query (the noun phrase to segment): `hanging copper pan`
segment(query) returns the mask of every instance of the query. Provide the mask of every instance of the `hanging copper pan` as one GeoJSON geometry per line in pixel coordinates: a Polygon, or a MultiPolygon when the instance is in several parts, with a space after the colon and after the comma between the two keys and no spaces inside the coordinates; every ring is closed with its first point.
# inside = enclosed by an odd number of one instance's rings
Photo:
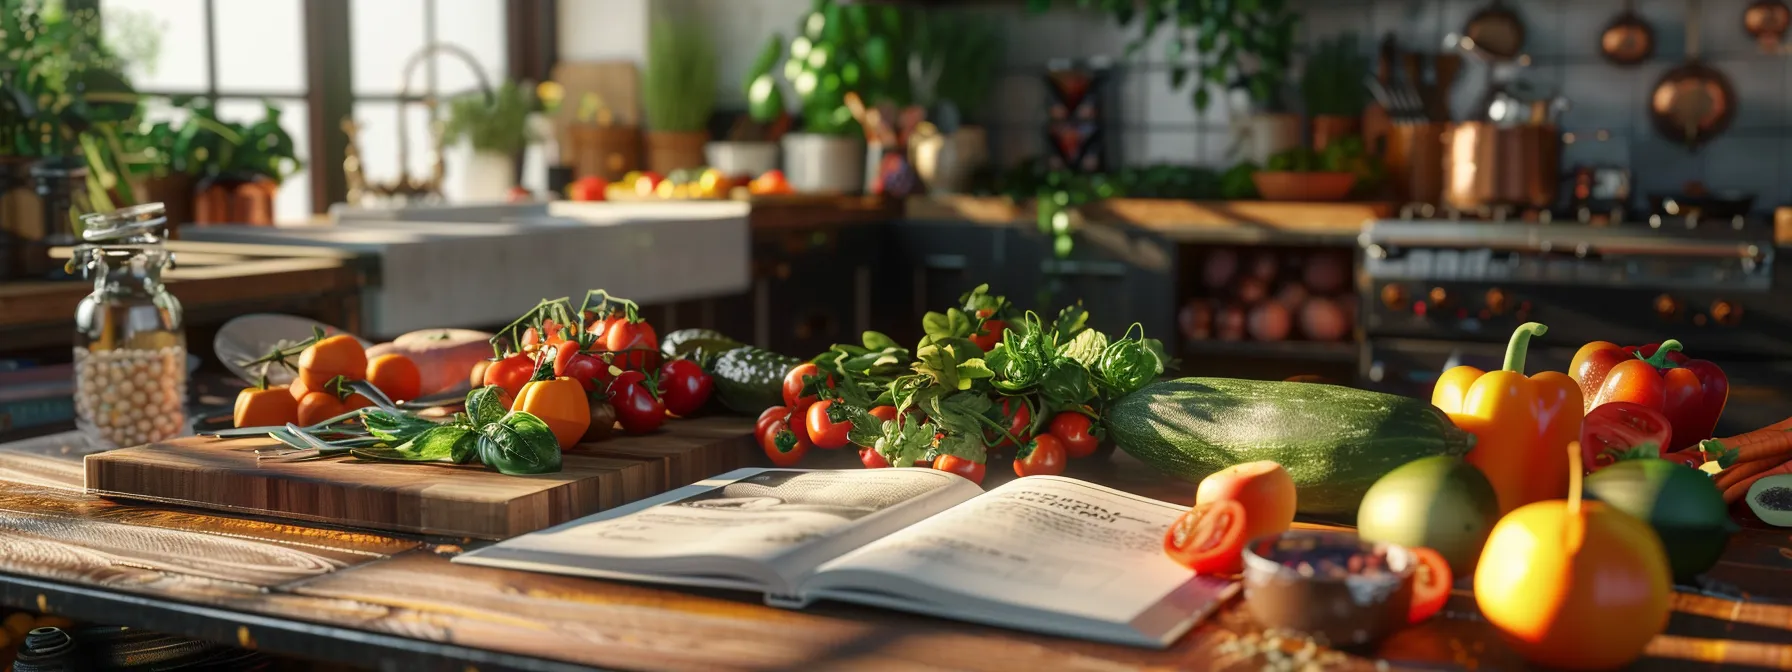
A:
{"type": "Polygon", "coordinates": [[[1655,44],[1653,29],[1634,10],[1634,0],[1627,0],[1624,12],[1617,17],[1605,28],[1600,37],[1600,52],[1611,63],[1622,66],[1634,66],[1644,61],[1652,54],[1655,44]]]}
{"type": "Polygon", "coordinates": [[[1699,0],[1689,0],[1689,14],[1687,24],[1687,62],[1666,72],[1653,87],[1649,102],[1651,118],[1658,132],[1669,138],[1696,148],[1727,129],[1735,116],[1737,97],[1733,86],[1723,73],[1702,63],[1699,57],[1699,0]]]}

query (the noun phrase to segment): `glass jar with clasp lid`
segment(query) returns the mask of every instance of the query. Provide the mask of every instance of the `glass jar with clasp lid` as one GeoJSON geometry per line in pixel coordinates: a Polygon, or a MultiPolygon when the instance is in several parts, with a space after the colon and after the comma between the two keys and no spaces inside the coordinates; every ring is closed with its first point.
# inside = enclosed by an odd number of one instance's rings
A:
{"type": "Polygon", "coordinates": [[[94,280],[94,289],[77,307],[73,356],[76,376],[75,397],[77,424],[92,450],[138,445],[183,434],[185,430],[184,406],[187,386],[187,357],[180,304],[161,281],[161,272],[174,261],[163,243],[167,216],[160,202],[82,216],[84,244],[75,248],[70,263],[94,280]]]}

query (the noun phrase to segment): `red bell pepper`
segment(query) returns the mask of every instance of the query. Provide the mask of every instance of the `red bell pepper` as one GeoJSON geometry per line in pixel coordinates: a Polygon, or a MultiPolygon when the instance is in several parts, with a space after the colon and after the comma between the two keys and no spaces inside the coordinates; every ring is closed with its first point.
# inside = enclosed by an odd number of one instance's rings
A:
{"type": "Polygon", "coordinates": [[[1692,359],[1684,354],[1680,342],[1671,339],[1660,344],[1621,347],[1608,342],[1594,342],[1581,347],[1570,365],[1570,374],[1581,386],[1586,412],[1612,401],[1628,401],[1662,412],[1672,426],[1672,436],[1668,450],[1676,451],[1695,446],[1700,441],[1710,437],[1727,400],[1729,383],[1720,368],[1708,361],[1692,359]]]}

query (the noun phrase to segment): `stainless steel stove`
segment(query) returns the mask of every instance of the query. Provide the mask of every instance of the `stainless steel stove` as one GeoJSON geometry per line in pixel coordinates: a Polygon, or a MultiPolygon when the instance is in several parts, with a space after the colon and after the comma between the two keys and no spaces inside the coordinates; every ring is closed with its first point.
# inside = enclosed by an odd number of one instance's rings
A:
{"type": "Polygon", "coordinates": [[[1412,219],[1375,221],[1361,234],[1358,286],[1366,351],[1360,375],[1366,386],[1427,398],[1439,372],[1458,363],[1497,369],[1513,327],[1532,320],[1549,326],[1548,334],[1532,343],[1529,372],[1565,369],[1577,348],[1596,339],[1626,344],[1681,340],[1691,355],[1720,362],[1731,376],[1734,388],[1726,425],[1746,429],[1792,415],[1792,271],[1777,262],[1771,224],[1755,220],[1690,220],[1654,217],[1636,224],[1595,225],[1566,218],[1531,221],[1412,219]]]}

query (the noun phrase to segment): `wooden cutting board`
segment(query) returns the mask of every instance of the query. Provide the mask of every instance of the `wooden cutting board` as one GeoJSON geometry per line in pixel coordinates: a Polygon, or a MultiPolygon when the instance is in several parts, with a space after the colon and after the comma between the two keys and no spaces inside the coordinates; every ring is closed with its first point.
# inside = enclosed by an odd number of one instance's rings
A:
{"type": "Polygon", "coordinates": [[[712,417],[670,421],[659,433],[642,436],[620,436],[600,443],[580,445],[564,455],[560,473],[532,476],[507,476],[477,465],[367,463],[348,458],[308,461],[258,460],[254,450],[279,445],[271,439],[220,440],[193,436],[85,457],[85,489],[112,498],[138,499],[248,514],[290,518],[380,530],[489,539],[509,538],[651,496],[739,467],[753,446],[751,418],[712,417]]]}

